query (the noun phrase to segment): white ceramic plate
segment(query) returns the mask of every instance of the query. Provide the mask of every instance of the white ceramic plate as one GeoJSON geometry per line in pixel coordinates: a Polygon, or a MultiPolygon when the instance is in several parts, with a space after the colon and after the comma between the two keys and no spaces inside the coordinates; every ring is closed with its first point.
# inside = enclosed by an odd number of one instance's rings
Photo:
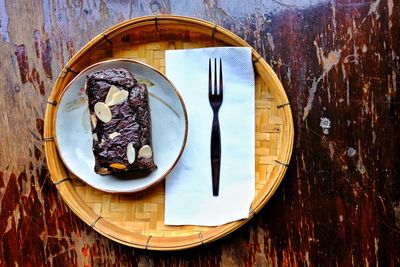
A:
{"type": "Polygon", "coordinates": [[[163,75],[152,67],[136,61],[125,59],[118,59],[97,63],[85,69],[69,83],[62,96],[56,115],[56,141],[59,152],[64,163],[69,170],[86,183],[100,190],[115,193],[126,193],[140,191],[164,179],[176,164],[180,157],[186,144],[188,120],[186,110],[182,98],[169,80],[163,75]],[[148,173],[132,172],[114,175],[99,175],[94,172],[94,156],[92,150],[92,138],[87,101],[87,97],[84,91],[84,86],[86,75],[94,71],[110,68],[124,68],[133,73],[136,78],[147,84],[148,89],[152,123],[152,144],[154,160],[158,167],[155,171],[148,173]]]}

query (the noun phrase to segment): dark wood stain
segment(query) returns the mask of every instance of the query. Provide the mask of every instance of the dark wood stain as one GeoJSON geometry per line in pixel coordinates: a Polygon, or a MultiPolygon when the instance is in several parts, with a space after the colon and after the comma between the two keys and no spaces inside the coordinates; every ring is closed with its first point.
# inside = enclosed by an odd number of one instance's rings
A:
{"type": "Polygon", "coordinates": [[[39,160],[42,154],[42,151],[36,146],[34,146],[34,151],[35,159],[38,160],[39,160]]]}
{"type": "MultiPolygon", "coordinates": [[[[13,1],[5,1],[5,9],[0,12],[10,18],[7,30],[10,34],[8,40],[0,39],[1,59],[16,58],[16,62],[1,60],[2,68],[15,71],[5,71],[0,78],[0,90],[6,94],[0,101],[14,101],[6,104],[15,108],[5,113],[38,114],[25,119],[25,125],[10,125],[18,130],[12,131],[1,125],[0,134],[26,146],[25,153],[6,155],[0,154],[0,265],[40,266],[44,265],[67,266],[239,266],[339,266],[364,265],[395,266],[400,265],[400,142],[400,87],[400,2],[393,0],[354,1],[252,1],[193,1],[189,2],[156,0],[147,2],[133,1],[129,4],[56,1],[52,0],[33,5],[31,0],[16,5],[13,1]],[[128,18],[161,13],[172,13],[198,17],[217,23],[242,37],[260,53],[273,68],[282,82],[290,100],[295,126],[295,147],[287,174],[274,196],[252,220],[240,229],[216,242],[189,250],[173,252],[155,252],[125,247],[98,234],[85,224],[65,205],[49,177],[43,154],[43,109],[49,92],[46,87],[53,84],[56,75],[77,50],[92,38],[114,24],[128,18]],[[325,130],[320,126],[328,121],[331,127],[325,130]],[[30,85],[36,94],[26,95],[30,85]],[[40,31],[33,25],[44,25],[40,31]],[[18,96],[30,98],[21,102],[18,96]]],[[[132,42],[142,36],[127,36],[121,41],[132,42]]]]}
{"type": "Polygon", "coordinates": [[[45,88],[44,83],[42,80],[39,85],[39,91],[42,96],[46,95],[45,94],[45,88]]]}
{"type": "Polygon", "coordinates": [[[25,49],[25,45],[22,44],[15,47],[15,54],[17,58],[18,65],[21,79],[22,84],[26,83],[27,81],[27,76],[29,71],[28,62],[27,63],[28,58],[25,49]]]}
{"type": "Polygon", "coordinates": [[[32,68],[30,75],[27,77],[30,84],[32,84],[36,91],[37,90],[43,97],[45,94],[45,92],[44,81],[41,80],[39,74],[39,72],[34,68],[32,68]]]}
{"type": "Polygon", "coordinates": [[[41,53],[42,65],[48,79],[53,79],[52,68],[51,64],[52,62],[52,55],[50,39],[47,39],[41,42],[41,53]]]}
{"type": "Polygon", "coordinates": [[[38,133],[39,133],[42,138],[43,138],[44,126],[44,120],[40,118],[36,118],[36,129],[38,133]]]}

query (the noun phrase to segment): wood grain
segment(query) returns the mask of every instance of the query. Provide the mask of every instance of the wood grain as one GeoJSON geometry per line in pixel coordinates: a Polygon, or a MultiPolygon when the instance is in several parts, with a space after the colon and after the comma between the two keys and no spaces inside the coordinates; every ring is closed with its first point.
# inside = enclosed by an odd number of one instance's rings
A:
{"type": "Polygon", "coordinates": [[[399,152],[400,2],[392,0],[350,1],[344,0],[320,1],[267,0],[237,1],[118,1],[112,2],[82,1],[28,0],[14,1],[0,0],[0,93],[0,136],[0,232],[1,240],[0,265],[57,265],[190,266],[340,265],[369,265],[394,266],[400,264],[400,211],[399,152]],[[103,237],[89,228],[67,208],[50,182],[42,146],[43,120],[47,100],[55,78],[70,57],[90,39],[110,26],[129,18],[160,13],[171,13],[198,17],[220,24],[243,38],[261,54],[278,74],[289,96],[295,123],[295,149],[287,175],[275,195],[256,217],[239,230],[221,240],[203,247],[174,253],[151,252],[125,247],[103,237]]]}

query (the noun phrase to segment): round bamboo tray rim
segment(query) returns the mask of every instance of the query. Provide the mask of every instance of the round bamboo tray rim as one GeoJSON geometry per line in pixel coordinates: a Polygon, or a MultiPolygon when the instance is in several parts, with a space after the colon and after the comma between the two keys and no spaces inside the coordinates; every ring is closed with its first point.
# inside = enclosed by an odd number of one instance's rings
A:
{"type": "MultiPolygon", "coordinates": [[[[73,179],[60,161],[57,149],[54,143],[54,128],[52,121],[63,89],[69,81],[90,63],[90,58],[94,56],[94,62],[99,61],[94,52],[100,53],[104,49],[116,52],[120,51],[113,49],[119,46],[117,37],[123,34],[130,34],[135,33],[140,29],[148,31],[152,28],[153,35],[163,41],[162,33],[167,27],[179,33],[183,28],[188,34],[197,33],[201,36],[208,36],[212,47],[221,45],[250,47],[251,46],[231,32],[218,25],[197,18],[169,15],[161,15],[159,16],[146,16],[125,21],[110,28],[95,37],[73,56],[57,78],[47,104],[45,119],[44,142],[46,157],[53,182],[68,206],[84,221],[91,227],[103,235],[115,241],[129,246],[146,249],[167,251],[171,250],[186,249],[208,243],[223,237],[237,229],[252,218],[269,200],[278,187],[287,169],[293,148],[294,134],[292,115],[289,102],[282,85],[272,69],[256,51],[252,48],[252,55],[255,72],[264,84],[261,88],[264,92],[269,92],[274,98],[269,102],[277,117],[282,119],[282,123],[275,124],[278,130],[277,141],[279,152],[269,165],[260,165],[261,174],[271,176],[266,180],[261,180],[262,187],[257,189],[257,193],[250,207],[249,218],[214,227],[202,227],[185,230],[185,226],[176,228],[169,226],[168,232],[172,228],[172,236],[167,236],[167,230],[160,230],[165,235],[150,232],[146,229],[136,232],[119,226],[107,217],[102,216],[96,212],[79,196],[77,191],[86,188],[86,195],[97,197],[88,187],[77,185],[73,179]]],[[[144,41],[136,46],[146,45],[144,41]]],[[[179,42],[179,37],[175,42],[179,42]]]]}

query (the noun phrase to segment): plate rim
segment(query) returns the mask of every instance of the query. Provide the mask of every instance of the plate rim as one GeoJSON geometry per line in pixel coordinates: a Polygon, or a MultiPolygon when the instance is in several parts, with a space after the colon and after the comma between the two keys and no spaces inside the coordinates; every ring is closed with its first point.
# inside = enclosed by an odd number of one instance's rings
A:
{"type": "Polygon", "coordinates": [[[60,110],[59,105],[57,105],[55,113],[55,117],[53,122],[54,136],[54,142],[59,155],[66,169],[70,172],[76,177],[83,182],[94,188],[103,192],[114,194],[129,194],[143,191],[159,183],[165,179],[168,174],[172,171],[179,161],[183,153],[187,143],[188,129],[188,116],[186,106],[182,96],[178,89],[175,86],[165,75],[158,70],[151,66],[143,62],[137,60],[126,58],[113,58],[113,59],[101,61],[95,63],[87,67],[78,73],[64,88],[59,97],[59,102],[60,104],[65,94],[72,85],[84,73],[97,66],[109,63],[113,63],[123,61],[123,62],[134,63],[150,69],[154,71],[163,77],[170,85],[174,92],[178,98],[183,110],[184,118],[184,132],[183,141],[181,147],[177,156],[171,166],[159,177],[144,186],[135,189],[129,190],[119,191],[106,189],[98,187],[88,182],[78,175],[76,173],[67,163],[62,153],[58,142],[57,133],[57,125],[58,113],[60,110]]]}

